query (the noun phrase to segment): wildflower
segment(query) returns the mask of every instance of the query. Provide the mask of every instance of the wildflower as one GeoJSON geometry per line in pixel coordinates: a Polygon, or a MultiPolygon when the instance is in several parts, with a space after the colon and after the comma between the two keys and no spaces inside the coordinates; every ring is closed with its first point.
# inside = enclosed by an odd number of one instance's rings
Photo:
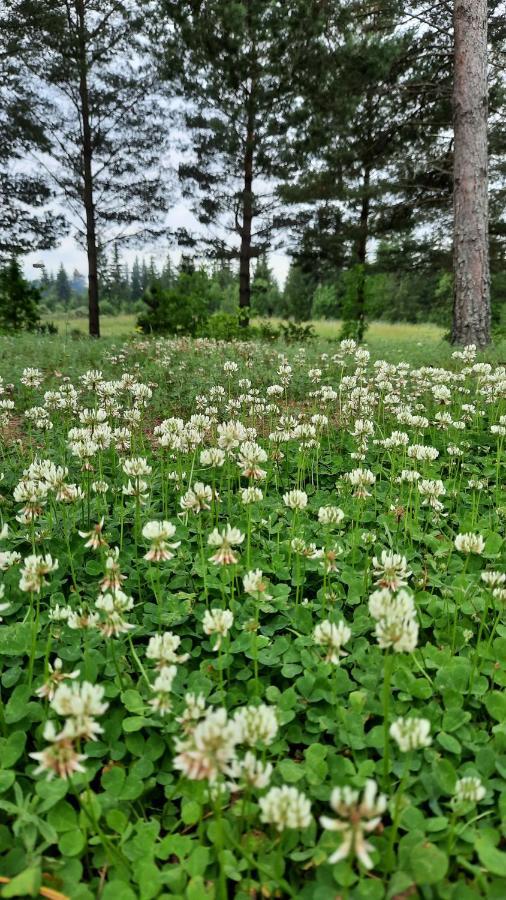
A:
{"type": "Polygon", "coordinates": [[[121,589],[117,588],[109,593],[100,594],[95,603],[95,605],[102,615],[102,619],[98,625],[99,628],[106,637],[110,637],[125,633],[136,626],[128,623],[124,618],[124,614],[132,609],[134,605],[133,598],[124,593],[121,589]]]}
{"type": "Polygon", "coordinates": [[[274,740],[278,731],[278,724],[276,714],[274,707],[263,704],[256,707],[254,706],[242,707],[236,710],[233,718],[239,729],[241,737],[240,742],[245,743],[251,746],[259,742],[269,746],[274,740]]]}
{"type": "Polygon", "coordinates": [[[325,661],[338,665],[341,657],[348,655],[342,648],[350,639],[351,635],[351,629],[342,621],[336,625],[328,620],[324,620],[316,626],[313,632],[313,639],[316,644],[323,647],[327,650],[325,661]]]}
{"type": "Polygon", "coordinates": [[[209,546],[218,547],[217,551],[208,559],[216,565],[227,565],[237,563],[238,559],[237,555],[233,552],[232,547],[242,545],[245,536],[239,529],[234,528],[227,524],[226,528],[220,532],[216,527],[208,537],[207,542],[209,546]]]}
{"type": "Polygon", "coordinates": [[[206,708],[206,701],[203,694],[196,695],[194,692],[185,693],[185,707],[182,714],[175,718],[177,722],[182,725],[183,731],[188,734],[193,730],[195,723],[205,716],[206,708]]]}
{"type": "Polygon", "coordinates": [[[229,610],[211,609],[204,612],[203,625],[204,634],[208,635],[217,634],[218,638],[213,648],[215,650],[219,650],[221,646],[222,640],[228,633],[232,626],[234,619],[233,613],[229,610]]]}
{"type": "Polygon", "coordinates": [[[478,533],[464,533],[462,534],[458,534],[455,538],[455,548],[460,552],[467,554],[473,553],[478,555],[483,553],[485,546],[485,542],[482,536],[478,533]]]}
{"type": "Polygon", "coordinates": [[[245,786],[253,787],[257,789],[262,789],[268,786],[273,772],[273,766],[269,763],[265,763],[260,760],[249,750],[242,760],[236,759],[232,762],[229,772],[230,776],[236,781],[245,786]]]}
{"type": "Polygon", "coordinates": [[[211,448],[200,451],[200,465],[205,466],[222,467],[226,458],[225,452],[220,448],[211,448]]]}
{"type": "Polygon", "coordinates": [[[263,578],[262,570],[256,569],[246,573],[243,578],[243,585],[245,593],[249,594],[263,600],[267,601],[272,599],[272,596],[266,593],[267,589],[267,584],[263,578]]]}
{"type": "Polygon", "coordinates": [[[44,556],[30,555],[24,559],[20,576],[19,587],[21,591],[36,593],[40,592],[43,586],[49,584],[45,576],[57,570],[58,566],[58,561],[53,559],[49,553],[44,556]]]}
{"type": "Polygon", "coordinates": [[[198,515],[202,510],[209,510],[211,502],[216,498],[211,487],[200,482],[195,482],[193,489],[189,489],[180,499],[180,505],[183,510],[192,511],[198,515]]]}
{"type": "Polygon", "coordinates": [[[402,555],[383,550],[380,559],[373,557],[372,561],[374,580],[375,584],[391,590],[397,590],[401,587],[407,585],[411,572],[408,568],[406,558],[402,555]]]}
{"type": "Polygon", "coordinates": [[[392,723],[389,730],[390,735],[396,742],[402,752],[406,752],[419,749],[430,746],[432,742],[430,735],[431,724],[427,719],[421,718],[401,718],[392,723]]]}
{"type": "Polygon", "coordinates": [[[173,681],[177,673],[177,668],[174,664],[170,666],[164,666],[161,670],[154,683],[152,689],[155,695],[149,702],[153,710],[163,716],[167,714],[172,709],[172,704],[170,695],[173,681]]]}
{"type": "Polygon", "coordinates": [[[240,733],[237,724],[232,720],[228,719],[227,712],[223,707],[216,710],[209,710],[203,719],[199,721],[189,735],[182,739],[176,739],[175,743],[176,755],[173,763],[176,770],[180,771],[188,778],[192,780],[208,780],[211,784],[222,774],[227,773],[231,764],[236,757],[236,747],[240,740],[240,733]]]}
{"type": "Polygon", "coordinates": [[[433,480],[429,479],[420,479],[417,484],[418,490],[423,499],[422,504],[424,506],[428,505],[438,512],[439,512],[444,508],[442,503],[437,498],[446,494],[446,490],[443,483],[440,479],[433,480]]]}
{"type": "Polygon", "coordinates": [[[418,626],[413,599],[405,590],[401,590],[397,595],[392,595],[388,589],[383,589],[372,593],[369,599],[369,610],[371,615],[376,621],[375,633],[379,646],[383,649],[393,648],[394,652],[412,652],[416,647],[418,639],[418,626]]]}
{"type": "Polygon", "coordinates": [[[146,459],[141,457],[124,459],[122,466],[123,472],[128,476],[137,479],[151,474],[152,470],[151,466],[149,466],[146,459]]]}
{"type": "Polygon", "coordinates": [[[180,663],[185,662],[189,657],[188,653],[178,655],[176,652],[179,647],[181,642],[181,638],[171,632],[166,632],[161,635],[154,635],[149,640],[146,652],[146,658],[157,661],[157,668],[161,669],[171,664],[180,663]]]}
{"type": "Polygon", "coordinates": [[[481,572],[481,579],[487,586],[491,588],[495,588],[505,584],[506,582],[506,573],[493,570],[481,572]]]}
{"type": "Polygon", "coordinates": [[[282,495],[285,506],[293,510],[302,510],[306,508],[308,500],[307,494],[301,490],[293,490],[282,495]]]}
{"type": "Polygon", "coordinates": [[[322,524],[326,525],[335,524],[340,524],[344,518],[344,514],[343,510],[335,506],[329,506],[325,507],[320,507],[318,513],[318,521],[322,524]]]}
{"type": "Polygon", "coordinates": [[[63,665],[62,660],[56,657],[53,665],[48,661],[48,675],[46,681],[37,689],[36,694],[42,698],[46,698],[50,701],[53,700],[56,690],[59,684],[67,679],[72,680],[77,678],[80,673],[78,669],[68,673],[62,671],[63,665]]]}
{"type": "Polygon", "coordinates": [[[376,480],[374,473],[367,469],[357,468],[348,473],[343,476],[350,484],[354,488],[353,497],[360,499],[365,499],[372,494],[366,489],[375,484],[376,480]]]}
{"type": "Polygon", "coordinates": [[[261,489],[253,486],[249,486],[249,487],[242,489],[240,493],[241,501],[244,505],[248,505],[256,502],[260,502],[263,498],[263,493],[261,489]]]}
{"type": "Polygon", "coordinates": [[[102,517],[100,521],[88,532],[79,531],[79,536],[86,540],[85,543],[85,547],[95,550],[107,545],[107,540],[103,537],[102,532],[104,524],[104,517],[102,517]]]}
{"type": "Polygon", "coordinates": [[[137,498],[142,504],[148,499],[148,486],[147,482],[140,478],[136,478],[134,484],[130,479],[127,484],[122,487],[122,492],[124,496],[131,496],[137,498]]]}
{"type": "Polygon", "coordinates": [[[21,561],[22,557],[20,553],[16,551],[0,551],[0,570],[4,571],[15,565],[21,561]]]}
{"type": "Polygon", "coordinates": [[[59,715],[64,717],[68,720],[64,729],[65,735],[88,740],[96,740],[98,734],[102,733],[102,727],[95,721],[95,717],[103,715],[108,708],[109,704],[103,702],[104,690],[102,686],[92,684],[86,681],[82,682],[73,682],[69,685],[63,682],[57,686],[51,704],[52,709],[59,715]]]}
{"type": "Polygon", "coordinates": [[[172,537],[175,533],[176,529],[174,525],[168,521],[156,522],[158,521],[150,521],[145,524],[142,530],[142,536],[151,542],[151,546],[148,552],[144,555],[144,559],[155,562],[170,560],[174,555],[171,550],[176,549],[180,546],[181,542],[168,543],[168,539],[172,537]]]}
{"type": "Polygon", "coordinates": [[[346,786],[334,788],[331,795],[330,804],[339,818],[335,820],[324,815],[319,819],[323,828],[339,832],[342,838],[340,846],[329,858],[329,863],[334,864],[352,855],[356,855],[359,860],[366,869],[371,869],[373,865],[370,854],[374,848],[365,838],[365,834],[373,832],[380,823],[382,814],[387,810],[387,799],[385,795],[378,793],[378,786],[374,780],[368,778],[361,799],[358,792],[346,786]]]}
{"type": "Polygon", "coordinates": [[[91,488],[94,493],[101,494],[106,494],[109,489],[107,482],[103,481],[95,481],[91,483],[91,488]]]}
{"type": "Polygon", "coordinates": [[[45,740],[49,742],[49,746],[42,751],[32,752],[28,755],[39,763],[33,774],[37,775],[46,772],[49,781],[55,776],[62,778],[69,778],[76,772],[86,772],[82,764],[87,756],[78,753],[71,738],[57,734],[53,721],[47,721],[44,727],[43,736],[45,740]]]}
{"type": "Polygon", "coordinates": [[[259,463],[267,461],[267,454],[265,450],[253,441],[247,441],[240,445],[237,459],[238,463],[242,470],[241,473],[244,477],[260,480],[266,477],[266,471],[260,467],[259,463]]]}
{"type": "Polygon", "coordinates": [[[407,456],[412,459],[416,459],[418,461],[435,461],[439,455],[439,451],[433,447],[415,444],[408,446],[407,452],[407,456]]]}
{"type": "Polygon", "coordinates": [[[478,803],[486,796],[486,789],[479,777],[467,776],[460,779],[456,782],[453,800],[454,804],[458,804],[466,802],[478,803]]]}
{"type": "Polygon", "coordinates": [[[288,828],[293,829],[303,829],[309,826],[311,822],[311,804],[307,797],[295,787],[285,785],[271,788],[267,794],[259,799],[259,804],[261,811],[261,821],[268,824],[273,824],[279,832],[288,828]]]}

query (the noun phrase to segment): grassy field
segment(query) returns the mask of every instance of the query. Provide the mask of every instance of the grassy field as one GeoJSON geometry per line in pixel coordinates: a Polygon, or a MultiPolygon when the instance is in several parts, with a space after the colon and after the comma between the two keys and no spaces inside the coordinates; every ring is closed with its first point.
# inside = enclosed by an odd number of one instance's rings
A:
{"type": "Polygon", "coordinates": [[[134,336],[132,317],[103,320],[105,338],[95,341],[73,335],[0,337],[0,432],[2,460],[0,502],[0,874],[11,881],[3,896],[51,896],[78,900],[251,900],[262,896],[302,900],[390,900],[406,896],[429,900],[503,900],[506,871],[506,601],[505,482],[506,394],[501,370],[477,365],[473,351],[455,357],[436,328],[374,324],[368,335],[371,354],[337,342],[338,323],[319,323],[319,339],[308,344],[158,340],[134,336]],[[405,365],[375,366],[378,356],[405,365]]]}

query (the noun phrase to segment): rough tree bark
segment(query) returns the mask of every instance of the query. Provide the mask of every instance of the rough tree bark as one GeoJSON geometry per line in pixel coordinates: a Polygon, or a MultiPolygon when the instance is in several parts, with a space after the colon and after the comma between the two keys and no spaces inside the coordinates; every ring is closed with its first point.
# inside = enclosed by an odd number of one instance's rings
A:
{"type": "Polygon", "coordinates": [[[241,320],[246,326],[248,323],[251,298],[250,267],[252,248],[253,190],[254,129],[254,114],[252,96],[250,98],[247,121],[244,159],[243,166],[242,220],[240,233],[241,237],[239,259],[239,306],[242,314],[241,320]]]}
{"type": "Polygon", "coordinates": [[[454,79],[453,102],[454,127],[454,298],[452,340],[455,344],[486,346],[490,341],[490,326],[491,322],[488,232],[488,154],[487,131],[488,101],[487,74],[487,0],[454,0],[454,79]]]}
{"type": "Polygon", "coordinates": [[[76,8],[78,24],[79,72],[79,91],[82,132],[83,180],[83,197],[86,219],[86,241],[88,269],[89,334],[93,337],[100,337],[99,304],[98,275],[98,260],[93,185],[93,175],[92,166],[93,148],[90,121],[88,78],[85,33],[85,9],[83,0],[76,0],[76,8]]]}

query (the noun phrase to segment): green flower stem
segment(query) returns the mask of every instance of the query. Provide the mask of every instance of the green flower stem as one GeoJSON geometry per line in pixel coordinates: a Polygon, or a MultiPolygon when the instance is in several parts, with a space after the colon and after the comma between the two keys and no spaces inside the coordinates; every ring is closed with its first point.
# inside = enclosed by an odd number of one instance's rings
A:
{"type": "Polygon", "coordinates": [[[388,650],[385,655],[384,664],[383,702],[384,732],[383,778],[385,790],[389,788],[389,770],[390,766],[389,751],[389,743],[390,739],[389,732],[390,689],[393,666],[393,655],[388,650]]]}

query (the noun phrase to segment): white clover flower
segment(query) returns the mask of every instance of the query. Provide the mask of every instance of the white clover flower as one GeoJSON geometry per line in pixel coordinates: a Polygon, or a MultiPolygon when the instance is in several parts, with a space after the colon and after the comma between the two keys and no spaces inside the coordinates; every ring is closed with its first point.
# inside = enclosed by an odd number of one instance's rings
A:
{"type": "Polygon", "coordinates": [[[264,478],[267,474],[265,470],[261,468],[260,463],[264,463],[267,459],[267,453],[263,448],[253,441],[246,441],[240,445],[238,453],[237,462],[241,469],[241,474],[245,477],[260,480],[264,478]]]}
{"type": "Polygon", "coordinates": [[[458,534],[455,538],[454,544],[457,551],[467,554],[473,553],[478,555],[482,554],[485,548],[485,542],[482,536],[478,533],[464,533],[462,534],[458,534]]]}
{"type": "Polygon", "coordinates": [[[412,573],[408,568],[406,557],[383,549],[379,560],[377,557],[373,557],[372,561],[374,580],[375,584],[391,590],[395,590],[406,585],[412,573]]]}
{"type": "Polygon", "coordinates": [[[200,464],[203,466],[222,467],[225,461],[226,457],[225,451],[217,447],[215,448],[205,449],[200,452],[200,464]]]}
{"type": "Polygon", "coordinates": [[[85,547],[96,550],[103,546],[107,546],[107,540],[103,537],[102,532],[104,524],[104,517],[102,517],[100,521],[88,532],[78,531],[78,533],[85,541],[85,547]]]}
{"type": "Polygon", "coordinates": [[[261,596],[262,599],[266,601],[272,599],[272,596],[266,593],[267,589],[267,584],[263,577],[262,569],[248,571],[243,577],[243,585],[245,593],[249,594],[256,597],[261,596]]]}
{"type": "Polygon", "coordinates": [[[56,657],[53,665],[48,660],[48,674],[46,680],[36,691],[37,696],[41,698],[46,698],[50,701],[53,699],[57,688],[60,683],[66,680],[74,680],[79,677],[79,669],[68,673],[63,671],[63,664],[61,659],[56,657]]]}
{"type": "Polygon", "coordinates": [[[226,528],[222,530],[215,528],[208,537],[207,542],[209,546],[218,547],[217,551],[208,559],[216,565],[228,565],[237,563],[238,557],[231,548],[243,544],[245,536],[240,530],[227,524],[226,528]]]}
{"type": "Polygon", "coordinates": [[[0,570],[5,571],[15,565],[21,561],[22,557],[20,553],[16,551],[0,551],[0,570]]]}
{"type": "Polygon", "coordinates": [[[357,468],[348,473],[343,474],[343,478],[348,481],[353,488],[354,488],[353,497],[360,499],[365,499],[371,496],[371,493],[367,489],[376,483],[376,477],[373,472],[367,469],[357,468]]]}
{"type": "Polygon", "coordinates": [[[306,508],[308,500],[306,492],[299,490],[292,490],[283,495],[284,505],[293,510],[302,510],[306,508]]]}
{"type": "Polygon", "coordinates": [[[237,724],[232,720],[228,719],[227,711],[223,708],[215,710],[210,709],[204,718],[200,720],[186,737],[175,741],[176,755],[173,762],[174,768],[182,773],[191,780],[208,780],[212,785],[221,774],[228,774],[231,766],[236,757],[236,747],[240,740],[240,733],[237,724]]]}
{"type": "Polygon", "coordinates": [[[436,448],[417,444],[413,444],[408,447],[407,452],[407,456],[412,459],[416,459],[418,461],[434,461],[439,457],[439,452],[436,448]]]}
{"type": "Polygon", "coordinates": [[[506,582],[506,573],[493,570],[489,570],[481,573],[481,580],[490,588],[495,588],[505,584],[506,582]]]}
{"type": "Polygon", "coordinates": [[[335,819],[325,816],[320,817],[320,823],[324,829],[340,832],[342,840],[340,846],[329,858],[329,863],[334,864],[350,856],[356,856],[366,869],[371,869],[373,865],[370,854],[374,848],[365,838],[365,834],[373,832],[381,822],[381,818],[387,807],[387,799],[385,795],[378,793],[378,786],[374,780],[368,778],[361,799],[359,792],[348,787],[337,787],[332,791],[330,805],[339,818],[335,819]]]}
{"type": "Polygon", "coordinates": [[[401,590],[394,596],[387,588],[371,593],[369,600],[369,612],[376,621],[375,633],[379,646],[383,649],[393,648],[395,652],[412,652],[416,647],[418,639],[418,624],[416,620],[416,610],[412,596],[406,590],[401,590]]]}
{"type": "Polygon", "coordinates": [[[59,715],[65,717],[67,721],[61,734],[74,739],[81,738],[88,740],[96,740],[98,735],[103,731],[102,727],[95,721],[95,717],[103,715],[109,707],[108,702],[103,702],[104,688],[99,685],[94,685],[86,681],[80,682],[73,681],[69,684],[64,682],[58,685],[50,705],[53,710],[59,715]]]}
{"type": "Polygon", "coordinates": [[[189,653],[181,654],[176,654],[181,642],[181,638],[171,632],[166,632],[160,635],[155,635],[150,638],[146,651],[146,658],[157,661],[157,667],[161,669],[171,664],[175,664],[185,662],[189,657],[189,653]]]}
{"type": "Polygon", "coordinates": [[[223,638],[226,637],[233,624],[234,618],[233,614],[230,610],[212,609],[205,611],[203,621],[203,630],[206,635],[211,635],[216,634],[218,637],[213,649],[219,651],[223,638]]]}
{"type": "Polygon", "coordinates": [[[172,684],[177,672],[177,667],[173,665],[162,667],[152,687],[155,696],[149,700],[149,704],[153,710],[163,716],[167,714],[172,708],[171,696],[172,684]]]}
{"type": "Polygon", "coordinates": [[[456,782],[453,800],[455,804],[466,802],[478,803],[486,796],[486,789],[479,777],[467,776],[460,779],[456,782]]]}
{"type": "Polygon", "coordinates": [[[184,697],[185,703],[185,708],[180,716],[176,717],[176,721],[181,724],[185,733],[190,733],[193,729],[196,722],[203,718],[206,713],[206,700],[203,694],[196,695],[194,692],[187,692],[184,697]]]}
{"type": "Polygon", "coordinates": [[[428,479],[420,479],[417,484],[418,490],[421,496],[423,497],[422,506],[429,506],[439,513],[444,508],[442,503],[437,498],[446,494],[446,490],[443,482],[439,479],[434,480],[428,479]]]}
{"type": "Polygon", "coordinates": [[[344,518],[344,514],[343,510],[335,506],[323,506],[319,508],[318,515],[318,521],[322,524],[326,525],[335,524],[340,524],[344,518]]]}
{"type": "Polygon", "coordinates": [[[351,638],[351,629],[342,621],[337,624],[332,623],[328,620],[324,620],[316,626],[313,632],[313,639],[316,644],[323,647],[327,650],[326,661],[338,665],[341,657],[348,655],[342,648],[351,638]]]}
{"type": "Polygon", "coordinates": [[[396,742],[399,748],[402,752],[407,752],[430,746],[432,742],[430,734],[431,724],[429,720],[422,718],[403,718],[401,717],[391,724],[389,731],[390,735],[396,742]]]}
{"type": "Polygon", "coordinates": [[[274,741],[278,731],[278,723],[275,708],[261,703],[258,707],[253,706],[241,707],[235,711],[233,718],[240,732],[240,742],[253,746],[259,742],[268,745],[274,741]]]}
{"type": "Polygon", "coordinates": [[[133,598],[124,593],[119,587],[113,591],[108,593],[100,594],[95,603],[95,605],[102,615],[102,619],[97,623],[100,630],[106,637],[112,637],[126,632],[136,627],[125,620],[125,614],[133,609],[134,603],[133,598]]]}
{"type": "Polygon", "coordinates": [[[151,474],[152,470],[152,467],[148,465],[147,460],[142,457],[133,457],[135,458],[124,459],[122,466],[123,472],[129,477],[137,479],[151,474]]]}
{"type": "Polygon", "coordinates": [[[310,824],[312,819],[311,814],[311,804],[307,797],[295,787],[285,785],[271,788],[267,794],[259,799],[259,804],[261,811],[261,822],[272,825],[280,832],[286,829],[306,829],[310,824]]]}
{"type": "Polygon", "coordinates": [[[166,561],[172,559],[174,555],[171,551],[178,548],[181,543],[180,541],[169,543],[169,539],[174,536],[176,529],[172,523],[164,520],[160,522],[156,521],[147,522],[142,529],[142,536],[151,542],[151,546],[147,553],[144,555],[144,559],[154,562],[166,561]]]}
{"type": "Polygon", "coordinates": [[[232,762],[229,773],[232,778],[241,785],[262,789],[268,786],[273,772],[273,766],[269,763],[265,763],[260,760],[249,750],[241,760],[237,759],[232,762]]]}
{"type": "Polygon", "coordinates": [[[53,559],[49,553],[44,556],[34,555],[30,555],[23,560],[23,566],[21,570],[19,585],[20,590],[24,592],[39,593],[44,585],[49,584],[45,576],[52,573],[58,569],[58,561],[53,559]]]}
{"type": "Polygon", "coordinates": [[[191,511],[198,515],[202,510],[210,510],[212,501],[217,498],[213,494],[213,490],[210,486],[200,482],[196,482],[180,499],[180,505],[183,510],[191,511]]]}
{"type": "Polygon", "coordinates": [[[42,751],[28,753],[28,755],[39,763],[38,767],[34,770],[34,775],[46,773],[48,781],[55,776],[67,779],[77,772],[84,773],[85,769],[82,764],[86,759],[86,755],[78,753],[71,738],[58,734],[53,721],[47,721],[44,727],[43,736],[45,740],[49,742],[49,746],[42,751]]]}
{"type": "Polygon", "coordinates": [[[248,505],[259,502],[263,499],[263,493],[261,489],[257,487],[253,486],[249,486],[249,487],[242,489],[240,493],[241,501],[244,505],[248,505]]]}

